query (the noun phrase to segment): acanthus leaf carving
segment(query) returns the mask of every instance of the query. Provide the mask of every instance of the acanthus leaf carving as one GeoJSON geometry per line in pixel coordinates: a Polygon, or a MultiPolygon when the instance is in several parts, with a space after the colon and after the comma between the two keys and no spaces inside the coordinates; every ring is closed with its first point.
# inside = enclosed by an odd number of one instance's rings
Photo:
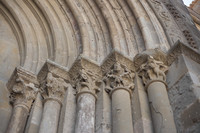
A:
{"type": "Polygon", "coordinates": [[[168,69],[168,67],[161,61],[155,60],[152,56],[148,56],[147,61],[147,62],[141,65],[138,74],[139,72],[139,75],[142,79],[144,84],[147,85],[152,81],[157,80],[165,82],[166,81],[166,77],[165,73],[168,69]]]}
{"type": "Polygon", "coordinates": [[[90,93],[94,95],[96,98],[96,93],[100,91],[99,87],[101,82],[101,80],[97,77],[100,77],[91,72],[87,70],[85,70],[84,68],[80,70],[79,71],[78,77],[75,80],[75,86],[77,93],[78,94],[83,93],[85,92],[90,93]]]}
{"type": "Polygon", "coordinates": [[[62,99],[63,100],[66,89],[67,88],[69,87],[69,84],[64,81],[65,80],[59,77],[54,77],[52,73],[49,72],[47,75],[47,76],[46,80],[42,83],[41,91],[42,89],[42,95],[45,100],[52,99],[58,101],[60,103],[62,103],[62,99]]]}
{"type": "Polygon", "coordinates": [[[120,87],[125,88],[129,90],[133,90],[135,85],[134,86],[134,81],[135,73],[131,71],[125,66],[123,66],[117,62],[113,65],[113,69],[108,72],[103,79],[104,82],[106,86],[105,87],[105,91],[109,93],[113,90],[120,87]]]}

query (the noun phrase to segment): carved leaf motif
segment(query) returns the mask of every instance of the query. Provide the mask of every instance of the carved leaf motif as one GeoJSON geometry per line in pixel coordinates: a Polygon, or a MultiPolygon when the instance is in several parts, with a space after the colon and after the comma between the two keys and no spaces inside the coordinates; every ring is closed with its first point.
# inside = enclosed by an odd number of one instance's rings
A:
{"type": "Polygon", "coordinates": [[[48,73],[47,77],[46,82],[43,83],[47,85],[42,86],[45,88],[42,89],[43,93],[42,91],[42,95],[45,99],[48,98],[54,98],[61,101],[63,98],[65,93],[65,89],[68,88],[69,84],[66,83],[63,79],[58,77],[58,78],[55,77],[51,74],[53,73],[48,73]]]}
{"type": "Polygon", "coordinates": [[[113,66],[112,70],[111,70],[107,73],[103,79],[104,82],[106,86],[105,89],[108,93],[112,91],[111,90],[116,88],[117,87],[124,87],[128,89],[134,89],[134,84],[133,82],[135,75],[134,73],[127,69],[127,67],[122,67],[122,65],[118,63],[115,63],[113,66]]]}

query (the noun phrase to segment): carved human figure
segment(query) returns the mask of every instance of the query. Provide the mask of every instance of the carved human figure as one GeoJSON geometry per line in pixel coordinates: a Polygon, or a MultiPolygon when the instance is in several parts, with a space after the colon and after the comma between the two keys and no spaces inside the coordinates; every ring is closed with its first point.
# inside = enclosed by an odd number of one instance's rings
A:
{"type": "Polygon", "coordinates": [[[165,73],[167,70],[167,66],[165,65],[164,64],[162,61],[158,61],[153,58],[152,56],[148,56],[147,60],[148,61],[140,66],[139,74],[142,78],[145,85],[146,84],[150,81],[153,80],[159,80],[166,81],[166,77],[165,73]]]}
{"type": "Polygon", "coordinates": [[[173,117],[173,112],[170,105],[165,81],[166,81],[166,77],[165,73],[167,70],[167,66],[165,66],[163,62],[155,60],[152,56],[148,56],[147,61],[141,65],[139,72],[138,72],[141,78],[142,76],[143,83],[145,84],[147,91],[150,105],[153,118],[154,129],[156,133],[168,133],[168,132],[172,133],[176,133],[176,129],[173,117]],[[158,113],[159,111],[159,115],[158,113]]]}
{"type": "Polygon", "coordinates": [[[109,92],[113,89],[117,87],[126,87],[128,89],[133,89],[134,87],[133,78],[134,80],[135,74],[129,70],[128,69],[126,66],[122,67],[121,64],[118,63],[118,62],[113,65],[113,69],[109,72],[106,75],[103,80],[104,81],[106,85],[105,89],[108,93],[109,92]]]}

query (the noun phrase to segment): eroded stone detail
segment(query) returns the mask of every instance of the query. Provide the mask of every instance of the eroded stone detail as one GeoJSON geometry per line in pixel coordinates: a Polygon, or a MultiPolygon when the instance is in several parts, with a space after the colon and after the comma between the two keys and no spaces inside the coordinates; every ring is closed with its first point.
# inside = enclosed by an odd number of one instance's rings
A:
{"type": "Polygon", "coordinates": [[[26,83],[22,78],[18,77],[16,80],[16,84],[13,87],[11,91],[10,99],[10,103],[14,104],[15,105],[21,104],[26,106],[27,108],[28,106],[28,111],[30,107],[32,103],[32,102],[35,98],[38,91],[38,87],[37,89],[33,83],[26,83]]]}
{"type": "Polygon", "coordinates": [[[140,68],[139,72],[139,76],[142,77],[143,81],[143,82],[147,87],[149,83],[155,80],[163,81],[164,82],[166,81],[166,77],[165,73],[168,69],[168,68],[162,61],[158,61],[153,58],[152,56],[148,56],[147,62],[141,65],[140,68]]]}
{"type": "Polygon", "coordinates": [[[106,92],[110,93],[112,90],[120,87],[125,88],[129,90],[133,90],[135,85],[134,85],[133,81],[135,76],[134,72],[130,71],[126,66],[123,66],[117,62],[113,65],[113,69],[109,71],[106,75],[103,80],[105,82],[106,86],[105,88],[106,92]]]}
{"type": "Polygon", "coordinates": [[[97,98],[96,93],[100,91],[99,86],[99,85],[101,82],[98,77],[91,72],[84,69],[81,69],[79,72],[78,76],[75,80],[75,86],[77,93],[77,98],[79,94],[84,93],[89,93],[95,96],[95,98],[96,96],[97,98]]]}
{"type": "Polygon", "coordinates": [[[54,77],[52,73],[49,72],[47,75],[47,79],[46,80],[42,85],[42,95],[45,100],[46,100],[50,99],[55,100],[59,102],[61,104],[64,97],[65,91],[67,87],[68,89],[69,84],[68,84],[64,81],[65,80],[59,77],[54,77]]]}

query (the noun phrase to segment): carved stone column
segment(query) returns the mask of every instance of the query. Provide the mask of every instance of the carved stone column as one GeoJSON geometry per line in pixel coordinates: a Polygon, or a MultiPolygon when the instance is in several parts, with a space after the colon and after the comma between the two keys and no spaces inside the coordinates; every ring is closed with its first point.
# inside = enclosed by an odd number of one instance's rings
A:
{"type": "Polygon", "coordinates": [[[141,65],[140,67],[139,74],[142,78],[143,82],[144,83],[147,90],[150,105],[151,109],[153,122],[154,126],[154,129],[156,133],[176,133],[176,127],[174,122],[173,113],[170,105],[168,96],[167,91],[166,82],[166,77],[165,73],[167,70],[167,66],[165,66],[163,62],[155,60],[152,56],[148,56],[147,58],[147,62],[141,65]]]}
{"type": "Polygon", "coordinates": [[[35,87],[35,85],[38,85],[35,75],[21,68],[17,68],[13,74],[7,85],[8,88],[11,94],[10,97],[10,101],[13,105],[13,112],[11,117],[10,122],[7,129],[7,133],[23,133],[26,124],[27,118],[29,114],[31,106],[33,101],[36,97],[37,91],[38,93],[38,88],[35,87]]]}
{"type": "Polygon", "coordinates": [[[44,99],[44,105],[43,114],[39,131],[39,133],[57,133],[58,123],[59,121],[60,111],[62,104],[62,103],[66,89],[68,86],[68,85],[64,80],[64,79],[59,77],[55,77],[51,72],[49,72],[46,79],[42,85],[42,95],[44,99]]]}
{"type": "Polygon", "coordinates": [[[98,90],[98,89],[95,83],[96,83],[93,73],[90,72],[85,70],[86,69],[81,69],[80,72],[76,82],[77,97],[77,116],[75,129],[75,133],[94,133],[95,131],[95,105],[97,97],[96,93],[98,90]]]}
{"type": "Polygon", "coordinates": [[[115,63],[112,70],[105,75],[104,81],[106,85],[105,89],[110,95],[112,99],[112,125],[113,127],[112,132],[117,133],[133,133],[133,123],[132,116],[131,103],[131,99],[132,91],[131,91],[134,87],[133,78],[134,80],[135,75],[134,73],[130,71],[124,66],[118,63],[115,63]]]}

